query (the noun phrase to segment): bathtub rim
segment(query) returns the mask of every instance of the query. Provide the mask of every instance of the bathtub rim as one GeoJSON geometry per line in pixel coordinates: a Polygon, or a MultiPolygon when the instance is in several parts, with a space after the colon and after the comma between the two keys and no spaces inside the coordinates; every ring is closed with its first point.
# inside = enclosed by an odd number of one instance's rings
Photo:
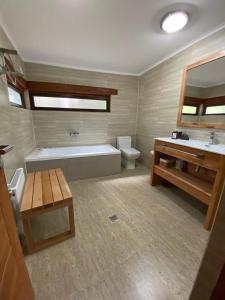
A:
{"type": "Polygon", "coordinates": [[[109,155],[121,155],[121,154],[120,150],[119,150],[110,144],[97,144],[93,145],[83,145],[69,146],[49,147],[40,147],[34,148],[24,159],[25,164],[27,162],[43,161],[50,160],[58,160],[63,159],[76,158],[96,156],[109,155]],[[64,155],[60,155],[53,156],[55,155],[49,156],[51,155],[46,156],[31,158],[28,157],[35,151],[42,149],[53,149],[58,148],[56,149],[68,148],[85,147],[85,148],[90,146],[91,147],[98,146],[107,146],[111,148],[112,149],[113,147],[113,151],[109,152],[90,153],[81,153],[72,155],[72,154],[64,155]]]}

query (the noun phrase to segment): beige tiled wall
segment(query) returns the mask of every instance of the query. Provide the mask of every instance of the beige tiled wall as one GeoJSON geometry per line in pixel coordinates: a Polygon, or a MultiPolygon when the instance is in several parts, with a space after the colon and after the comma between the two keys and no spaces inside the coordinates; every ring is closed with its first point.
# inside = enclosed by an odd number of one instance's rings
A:
{"type": "MultiPolygon", "coordinates": [[[[149,151],[153,148],[153,137],[168,136],[175,127],[176,129],[176,122],[179,100],[182,72],[184,66],[214,53],[225,49],[225,29],[199,42],[172,58],[159,65],[153,69],[145,73],[140,79],[140,88],[137,131],[136,142],[137,140],[137,146],[142,153],[142,161],[147,165],[149,165],[150,159],[149,151]]],[[[181,128],[182,131],[185,131],[193,138],[208,140],[208,130],[201,129],[181,128]]],[[[218,141],[225,144],[225,134],[224,130],[216,130],[218,141]]]]}
{"type": "MultiPolygon", "coordinates": [[[[200,42],[149,71],[140,77],[109,74],[105,73],[84,71],[31,63],[25,63],[25,71],[27,80],[57,82],[105,87],[118,89],[118,96],[112,96],[112,112],[108,113],[36,111],[23,110],[9,106],[6,85],[2,76],[0,84],[0,118],[1,130],[0,139],[1,143],[10,143],[15,145],[15,150],[5,158],[7,172],[10,176],[16,166],[21,165],[24,156],[35,145],[34,138],[38,147],[55,146],[110,143],[115,145],[117,135],[132,135],[142,153],[142,160],[148,165],[150,157],[149,151],[153,148],[153,138],[157,136],[168,136],[176,126],[182,70],[184,66],[213,53],[225,49],[225,30],[223,30],[200,42]],[[80,131],[80,135],[76,137],[69,137],[69,129],[80,131]],[[35,138],[33,134],[32,121],[33,119],[35,138]]],[[[208,130],[183,128],[192,138],[207,139],[208,130]]],[[[2,30],[0,30],[0,41],[2,46],[11,47],[10,43],[2,30]]],[[[219,142],[225,142],[225,136],[224,131],[218,129],[217,134],[219,142]]]]}
{"type": "Polygon", "coordinates": [[[38,111],[33,111],[33,116],[36,141],[39,147],[53,146],[76,145],[110,143],[115,145],[117,135],[132,135],[135,139],[136,120],[138,93],[138,78],[134,76],[127,76],[85,71],[76,70],[65,68],[29,63],[25,63],[26,73],[27,80],[40,81],[46,81],[53,82],[95,86],[100,87],[105,87],[118,89],[118,95],[111,98],[111,113],[95,112],[90,112],[38,111]],[[70,137],[69,132],[70,128],[79,131],[81,135],[74,137],[70,137]]]}
{"type": "MultiPolygon", "coordinates": [[[[14,146],[14,150],[4,156],[4,165],[7,178],[9,181],[16,168],[23,166],[23,162],[24,156],[35,146],[33,131],[32,114],[30,110],[27,110],[10,106],[8,96],[6,80],[5,76],[1,76],[0,79],[0,145],[5,144],[10,144],[14,146]]],[[[3,47],[12,49],[13,47],[1,27],[0,28],[0,47],[3,47]]]]}

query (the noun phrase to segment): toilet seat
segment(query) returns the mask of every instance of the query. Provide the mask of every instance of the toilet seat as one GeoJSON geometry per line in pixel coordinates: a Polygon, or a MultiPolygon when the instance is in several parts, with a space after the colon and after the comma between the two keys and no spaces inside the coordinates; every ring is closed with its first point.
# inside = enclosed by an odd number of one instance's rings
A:
{"type": "Polygon", "coordinates": [[[124,155],[126,157],[133,159],[135,159],[139,157],[140,155],[140,151],[136,150],[138,149],[132,148],[122,148],[121,150],[120,148],[122,155],[124,155]]]}

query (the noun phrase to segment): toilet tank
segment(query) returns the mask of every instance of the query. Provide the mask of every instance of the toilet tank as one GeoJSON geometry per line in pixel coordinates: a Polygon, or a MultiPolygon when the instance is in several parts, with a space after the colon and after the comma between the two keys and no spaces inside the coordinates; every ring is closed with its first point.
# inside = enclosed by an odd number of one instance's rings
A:
{"type": "Polygon", "coordinates": [[[131,136],[118,136],[117,139],[117,148],[120,149],[127,148],[131,148],[131,136]]]}

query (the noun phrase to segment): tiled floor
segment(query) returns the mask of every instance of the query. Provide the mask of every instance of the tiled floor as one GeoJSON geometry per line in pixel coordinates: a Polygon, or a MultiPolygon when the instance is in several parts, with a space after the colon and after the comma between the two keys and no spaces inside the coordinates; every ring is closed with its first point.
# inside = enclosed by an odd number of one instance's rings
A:
{"type": "MultiPolygon", "coordinates": [[[[42,251],[26,257],[26,261],[36,293],[37,300],[103,300],[156,300],[167,299],[171,300],[182,299],[187,300],[208,238],[208,232],[203,229],[205,207],[191,197],[171,186],[150,187],[149,182],[149,170],[140,165],[135,171],[123,171],[121,175],[101,178],[77,181],[70,184],[74,197],[74,201],[76,221],[76,237],[42,251]],[[112,223],[108,217],[114,214],[118,215],[119,221],[112,223]]],[[[49,233],[61,226],[65,219],[65,212],[54,216],[48,216],[44,219],[35,221],[34,230],[37,235],[51,224],[49,233]]]]}

